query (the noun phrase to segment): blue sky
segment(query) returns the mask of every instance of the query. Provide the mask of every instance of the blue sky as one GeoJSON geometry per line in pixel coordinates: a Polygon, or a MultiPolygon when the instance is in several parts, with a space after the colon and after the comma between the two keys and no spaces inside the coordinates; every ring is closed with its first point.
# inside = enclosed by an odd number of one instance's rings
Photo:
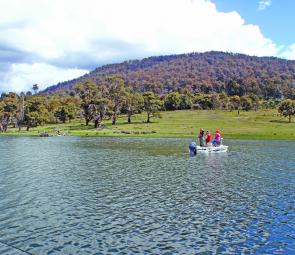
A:
{"type": "Polygon", "coordinates": [[[232,52],[258,56],[274,56],[295,60],[295,42],[293,10],[295,10],[295,1],[289,0],[61,0],[0,0],[0,91],[28,91],[36,82],[41,89],[60,82],[78,77],[92,70],[101,65],[158,55],[176,54],[193,52],[220,51],[232,52]]]}
{"type": "Polygon", "coordinates": [[[216,5],[218,10],[225,12],[236,11],[243,17],[246,23],[257,24],[260,28],[263,34],[267,37],[272,39],[276,43],[282,45],[289,45],[295,43],[295,32],[294,34],[295,20],[294,14],[295,8],[295,0],[279,0],[263,1],[266,2],[270,2],[269,6],[265,6],[265,9],[259,11],[259,0],[212,0],[216,5]]]}

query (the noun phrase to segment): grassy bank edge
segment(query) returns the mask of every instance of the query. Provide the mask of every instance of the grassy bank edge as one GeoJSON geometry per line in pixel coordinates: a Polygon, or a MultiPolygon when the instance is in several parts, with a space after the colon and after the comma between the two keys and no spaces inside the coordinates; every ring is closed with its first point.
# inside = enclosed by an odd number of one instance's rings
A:
{"type": "MultiPolygon", "coordinates": [[[[197,135],[181,135],[161,134],[123,134],[125,133],[117,134],[105,134],[101,133],[95,134],[76,133],[72,133],[70,134],[62,135],[62,137],[117,137],[140,138],[178,138],[197,139],[197,135]]],[[[260,135],[255,135],[234,134],[232,135],[223,135],[224,140],[228,139],[251,140],[288,140],[295,141],[295,136],[285,136],[275,135],[271,136],[265,135],[266,136],[260,135]]],[[[0,133],[0,137],[40,137],[39,133],[31,132],[26,133],[20,132],[22,133],[12,132],[9,132],[5,133],[0,133]]],[[[50,137],[56,136],[57,135],[51,134],[50,133],[50,137]]]]}
{"type": "Polygon", "coordinates": [[[132,137],[155,138],[183,138],[196,139],[200,126],[213,132],[216,128],[221,129],[224,139],[261,140],[295,140],[295,123],[289,123],[278,115],[276,110],[262,110],[255,112],[243,112],[239,114],[235,112],[223,111],[204,110],[200,111],[185,110],[181,111],[167,112],[162,112],[162,119],[153,119],[151,124],[146,123],[146,118],[145,114],[140,114],[133,116],[133,124],[128,124],[125,115],[120,116],[118,120],[118,125],[112,126],[110,120],[104,121],[104,129],[94,129],[93,125],[85,126],[83,119],[77,119],[70,123],[50,124],[33,128],[29,132],[23,129],[20,133],[17,129],[9,129],[7,133],[0,133],[0,136],[39,136],[39,133],[46,132],[52,135],[57,134],[53,131],[58,128],[67,136],[94,137],[132,137]]]}

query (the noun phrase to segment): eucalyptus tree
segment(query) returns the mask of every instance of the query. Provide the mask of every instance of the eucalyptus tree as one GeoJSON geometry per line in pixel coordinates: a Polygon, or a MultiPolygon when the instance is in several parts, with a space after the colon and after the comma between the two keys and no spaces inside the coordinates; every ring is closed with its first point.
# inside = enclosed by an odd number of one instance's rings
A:
{"type": "Polygon", "coordinates": [[[33,90],[36,95],[38,91],[39,89],[39,88],[38,84],[34,84],[32,87],[33,90]]]}
{"type": "Polygon", "coordinates": [[[224,93],[220,93],[219,95],[220,105],[221,109],[224,110],[228,110],[230,106],[229,101],[229,100],[228,96],[224,93]]]}
{"type": "Polygon", "coordinates": [[[180,98],[179,109],[183,110],[184,109],[191,109],[193,105],[192,100],[193,96],[189,91],[188,93],[180,94],[180,98]]]}
{"type": "Polygon", "coordinates": [[[89,111],[92,113],[93,119],[92,119],[94,123],[94,128],[100,128],[102,123],[103,117],[105,113],[104,103],[100,104],[99,100],[100,101],[104,99],[96,99],[98,100],[94,103],[89,105],[89,111]]]}
{"type": "Polygon", "coordinates": [[[96,114],[94,120],[95,128],[99,128],[101,126],[103,119],[106,115],[108,115],[112,114],[112,111],[110,111],[113,105],[110,99],[103,97],[98,97],[96,100],[95,104],[96,108],[95,107],[96,114]]]}
{"type": "Polygon", "coordinates": [[[295,100],[294,100],[289,99],[282,101],[280,105],[279,104],[278,112],[284,116],[284,117],[288,117],[289,121],[289,123],[291,123],[291,119],[295,114],[295,100]]]}
{"type": "Polygon", "coordinates": [[[2,119],[4,115],[4,103],[1,99],[0,104],[0,132],[4,132],[4,129],[2,123],[2,119]]]}
{"type": "Polygon", "coordinates": [[[12,119],[15,118],[17,109],[17,102],[18,102],[16,93],[10,92],[11,93],[1,95],[2,101],[0,108],[0,122],[1,128],[0,128],[2,132],[6,132],[9,124],[12,119]]]}
{"type": "Polygon", "coordinates": [[[65,122],[68,117],[68,113],[65,108],[65,106],[61,106],[55,111],[54,116],[63,123],[65,123],[65,122]]]}
{"type": "Polygon", "coordinates": [[[165,109],[168,110],[175,110],[179,109],[180,104],[181,100],[179,92],[172,92],[168,94],[165,97],[164,101],[165,109]]]}
{"type": "Polygon", "coordinates": [[[70,96],[61,96],[61,97],[57,99],[57,101],[59,105],[54,111],[54,116],[59,120],[64,123],[68,120],[70,121],[75,118],[80,104],[80,100],[78,98],[70,96]]]}
{"type": "Polygon", "coordinates": [[[231,111],[232,110],[238,110],[238,113],[239,115],[240,105],[241,100],[240,97],[236,95],[237,96],[233,96],[229,97],[229,105],[228,105],[231,111]]]}
{"type": "Polygon", "coordinates": [[[24,93],[22,93],[18,96],[17,101],[17,105],[16,116],[16,123],[19,130],[20,132],[21,130],[21,129],[24,124],[25,111],[26,103],[26,98],[24,93]]]}
{"type": "Polygon", "coordinates": [[[108,84],[108,96],[112,103],[112,125],[116,125],[117,117],[125,103],[128,97],[128,91],[126,87],[125,88],[125,83],[123,79],[119,77],[115,76],[108,76],[110,77],[106,77],[106,81],[108,84]]]}
{"type": "Polygon", "coordinates": [[[24,112],[24,123],[26,126],[28,132],[31,127],[36,127],[48,121],[50,114],[45,106],[45,97],[43,96],[33,96],[29,98],[28,98],[26,102],[26,106],[24,112]]]}
{"type": "Polygon", "coordinates": [[[194,96],[194,103],[200,107],[202,109],[213,109],[212,96],[213,95],[207,94],[199,94],[199,93],[194,96]]]}
{"type": "Polygon", "coordinates": [[[252,95],[251,93],[248,97],[251,99],[252,103],[252,108],[256,111],[258,111],[261,103],[260,100],[259,96],[256,96],[258,95],[252,93],[252,95]]]}
{"type": "Polygon", "coordinates": [[[240,106],[242,110],[246,111],[250,111],[252,108],[252,102],[251,98],[250,98],[247,96],[242,96],[240,99],[240,106]]]}
{"type": "Polygon", "coordinates": [[[85,117],[86,126],[88,126],[90,122],[94,119],[94,116],[96,113],[94,105],[95,105],[95,101],[99,95],[99,91],[98,86],[91,80],[86,81],[86,82],[76,85],[74,89],[79,96],[81,100],[81,107],[83,111],[84,119],[85,117]]]}
{"type": "Polygon", "coordinates": [[[222,105],[219,95],[220,94],[214,93],[211,95],[212,109],[220,109],[222,105]]]}
{"type": "Polygon", "coordinates": [[[125,106],[124,106],[127,113],[127,120],[129,124],[131,123],[131,119],[132,115],[141,111],[142,109],[143,111],[144,101],[143,96],[139,93],[135,92],[131,87],[128,87],[127,90],[127,95],[125,103],[125,106]]]}
{"type": "Polygon", "coordinates": [[[103,82],[98,85],[98,92],[94,98],[93,99],[93,104],[90,105],[90,108],[93,115],[94,128],[100,128],[103,120],[106,115],[112,116],[110,115],[114,114],[112,112],[113,104],[109,97],[109,91],[108,86],[104,83],[106,82],[103,82]]]}
{"type": "Polygon", "coordinates": [[[150,118],[154,115],[159,112],[163,105],[163,103],[160,99],[160,97],[152,92],[144,92],[143,94],[144,104],[143,108],[144,110],[147,114],[147,123],[150,123],[150,118]]]}

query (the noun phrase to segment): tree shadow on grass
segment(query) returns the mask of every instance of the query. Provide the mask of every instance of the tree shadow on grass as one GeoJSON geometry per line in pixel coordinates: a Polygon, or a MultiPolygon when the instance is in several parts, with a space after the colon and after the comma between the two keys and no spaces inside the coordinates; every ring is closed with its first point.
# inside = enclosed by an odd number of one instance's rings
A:
{"type": "Polygon", "coordinates": [[[293,122],[289,123],[289,121],[285,119],[286,120],[282,119],[279,119],[281,120],[271,120],[268,122],[277,123],[283,123],[290,124],[293,122]]]}
{"type": "Polygon", "coordinates": [[[67,129],[71,131],[82,131],[86,130],[85,131],[89,130],[93,130],[94,129],[94,125],[91,125],[91,124],[87,126],[84,124],[79,125],[69,126],[67,129]]]}
{"type": "MultiPolygon", "coordinates": [[[[149,123],[142,121],[135,121],[129,124],[126,120],[126,122],[117,122],[116,125],[112,125],[112,123],[102,123],[102,125],[100,129],[110,128],[123,127],[130,127],[134,129],[138,128],[135,126],[140,126],[148,124],[154,124],[158,123],[157,121],[153,121],[149,123]]],[[[71,131],[90,131],[95,129],[93,124],[92,123],[87,126],[85,124],[75,125],[67,127],[68,130],[71,131]]]]}
{"type": "MultiPolygon", "coordinates": [[[[129,124],[128,122],[119,122],[115,124],[117,125],[113,125],[116,126],[127,126],[140,125],[153,124],[160,123],[157,121],[152,121],[149,123],[148,123],[145,121],[133,121],[129,124]]],[[[107,123],[106,125],[109,126],[113,126],[111,123],[107,123]]]]}

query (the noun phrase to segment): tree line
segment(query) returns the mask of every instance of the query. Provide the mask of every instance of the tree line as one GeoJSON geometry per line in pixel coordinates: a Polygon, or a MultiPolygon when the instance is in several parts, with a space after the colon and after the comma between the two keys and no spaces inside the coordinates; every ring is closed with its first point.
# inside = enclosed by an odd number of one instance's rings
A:
{"type": "Polygon", "coordinates": [[[92,80],[87,80],[78,84],[68,93],[62,92],[58,94],[37,94],[38,88],[36,84],[33,86],[34,94],[30,92],[17,94],[13,92],[6,93],[2,93],[0,99],[0,132],[6,132],[9,126],[20,129],[25,128],[28,132],[31,127],[36,127],[43,124],[50,123],[64,123],[72,120],[76,118],[83,118],[87,127],[92,122],[95,128],[100,128],[104,119],[111,119],[114,126],[117,123],[118,115],[126,115],[127,122],[131,123],[133,114],[145,112],[147,117],[146,122],[149,123],[152,117],[158,116],[160,111],[169,111],[189,109],[218,109],[232,111],[243,111],[258,110],[262,108],[274,108],[278,107],[280,113],[284,116],[288,117],[291,123],[291,116],[295,114],[295,101],[290,99],[282,102],[274,99],[265,100],[263,97],[252,94],[242,96],[234,95],[228,95],[224,93],[213,93],[209,94],[199,93],[193,93],[187,89],[180,89],[171,92],[165,95],[158,94],[151,91],[140,91],[131,86],[126,85],[125,81],[121,77],[115,76],[106,76],[102,82],[98,85],[92,80]]]}

